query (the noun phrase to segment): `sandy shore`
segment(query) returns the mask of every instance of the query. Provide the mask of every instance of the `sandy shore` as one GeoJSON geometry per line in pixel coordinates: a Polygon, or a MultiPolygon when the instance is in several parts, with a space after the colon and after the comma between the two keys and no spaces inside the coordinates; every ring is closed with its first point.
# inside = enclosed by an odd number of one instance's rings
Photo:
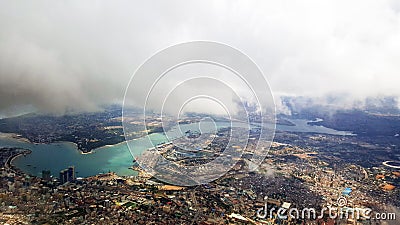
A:
{"type": "Polygon", "coordinates": [[[94,153],[94,151],[92,150],[89,152],[82,152],[82,151],[78,149],[78,151],[81,153],[79,154],[86,155],[94,153]]]}
{"type": "MultiPolygon", "coordinates": [[[[112,147],[120,145],[126,143],[126,141],[122,141],[124,142],[120,142],[112,145],[106,145],[93,149],[92,150],[88,152],[84,152],[78,149],[78,150],[82,155],[91,154],[95,153],[97,150],[100,150],[104,148],[112,147]]],[[[73,144],[77,147],[77,146],[74,142],[73,144]]]]}
{"type": "Polygon", "coordinates": [[[126,143],[126,141],[124,141],[111,145],[105,145],[94,149],[89,152],[82,152],[81,150],[81,154],[91,154],[97,151],[98,150],[100,150],[104,148],[114,147],[122,144],[126,143]]]}
{"type": "Polygon", "coordinates": [[[21,137],[21,135],[14,133],[1,133],[0,131],[0,138],[6,138],[18,140],[18,141],[27,143],[31,143],[28,139],[21,137]]]}

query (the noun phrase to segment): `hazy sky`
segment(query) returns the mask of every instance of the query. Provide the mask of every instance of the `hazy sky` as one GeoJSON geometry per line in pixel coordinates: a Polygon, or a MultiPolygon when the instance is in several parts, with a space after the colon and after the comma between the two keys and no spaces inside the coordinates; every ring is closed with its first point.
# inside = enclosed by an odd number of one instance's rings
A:
{"type": "Polygon", "coordinates": [[[67,109],[80,110],[95,110],[98,105],[121,101],[129,78],[141,63],[157,51],[174,44],[195,40],[210,40],[228,44],[243,51],[258,64],[270,82],[274,95],[302,95],[318,97],[328,94],[346,94],[348,101],[376,95],[400,95],[400,0],[323,1],[319,0],[306,1],[115,1],[0,1],[0,112],[11,111],[21,105],[29,105],[42,111],[62,113],[67,109]]]}

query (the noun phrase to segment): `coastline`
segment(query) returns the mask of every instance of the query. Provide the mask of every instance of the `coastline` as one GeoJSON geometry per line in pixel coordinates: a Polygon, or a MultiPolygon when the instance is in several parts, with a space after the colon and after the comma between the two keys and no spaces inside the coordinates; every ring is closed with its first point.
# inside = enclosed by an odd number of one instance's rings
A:
{"type": "Polygon", "coordinates": [[[9,157],[6,162],[5,167],[10,169],[11,168],[16,166],[14,164],[13,166],[13,161],[19,157],[24,156],[28,154],[31,154],[32,152],[32,150],[28,149],[23,149],[27,152],[22,152],[15,155],[9,157]]]}
{"type": "Polygon", "coordinates": [[[0,138],[3,138],[16,140],[20,142],[29,143],[33,143],[26,138],[23,138],[20,134],[14,133],[4,133],[0,132],[0,138]]]}
{"type": "Polygon", "coordinates": [[[99,147],[91,150],[87,152],[84,152],[80,150],[77,148],[77,144],[72,142],[70,143],[72,143],[76,146],[77,150],[81,153],[79,154],[85,155],[92,154],[99,150],[102,150],[103,148],[114,147],[122,144],[127,142],[128,141],[124,141],[114,144],[110,145],[110,144],[99,147]]]}
{"type": "MultiPolygon", "coordinates": [[[[114,150],[120,149],[117,147],[109,150],[109,147],[116,146],[120,146],[124,149],[124,146],[120,145],[127,141],[120,142],[112,145],[105,145],[95,149],[89,152],[83,152],[77,148],[77,144],[72,142],[66,141],[60,141],[49,143],[43,143],[38,146],[32,146],[36,143],[22,143],[15,135],[6,133],[8,134],[1,134],[0,140],[4,140],[4,147],[9,148],[21,148],[27,151],[20,151],[20,153],[14,152],[17,154],[9,155],[4,161],[4,167],[7,161],[7,168],[12,170],[22,172],[31,175],[34,173],[26,169],[25,165],[31,164],[38,167],[35,163],[28,162],[24,164],[19,163],[22,161],[25,161],[25,157],[30,158],[30,154],[36,153],[36,149],[40,151],[45,148],[47,152],[50,149],[54,149],[65,148],[75,153],[68,153],[73,158],[78,156],[80,161],[87,159],[92,159],[92,157],[97,155],[97,154],[85,157],[81,155],[96,153],[98,149],[103,149],[108,151],[101,152],[101,156],[102,155],[107,152],[114,152],[114,150]]],[[[119,171],[119,168],[114,169],[110,169],[115,172],[116,172],[122,176],[130,176],[136,174],[131,170],[125,169],[130,172],[127,172],[124,170],[119,171]]],[[[83,177],[92,176],[90,175],[86,175],[83,177]]],[[[34,176],[38,176],[38,174],[34,174],[34,176]]],[[[99,170],[99,173],[104,172],[99,170]]],[[[127,167],[131,166],[130,163],[127,167]]],[[[72,165],[74,163],[69,163],[72,165]]],[[[132,162],[131,160],[128,162],[132,162]]]]}
{"type": "MultiPolygon", "coordinates": [[[[92,154],[96,152],[97,150],[108,147],[112,147],[120,145],[124,143],[126,143],[126,141],[124,141],[114,144],[110,145],[110,144],[99,147],[91,150],[87,152],[84,152],[78,148],[77,144],[73,142],[69,141],[54,141],[56,142],[46,143],[40,143],[43,144],[48,144],[65,143],[72,144],[80,154],[84,155],[88,154],[92,154]]],[[[0,132],[0,139],[9,139],[24,143],[33,144],[37,144],[39,143],[32,142],[26,138],[23,138],[20,134],[14,133],[6,133],[0,132]]]]}

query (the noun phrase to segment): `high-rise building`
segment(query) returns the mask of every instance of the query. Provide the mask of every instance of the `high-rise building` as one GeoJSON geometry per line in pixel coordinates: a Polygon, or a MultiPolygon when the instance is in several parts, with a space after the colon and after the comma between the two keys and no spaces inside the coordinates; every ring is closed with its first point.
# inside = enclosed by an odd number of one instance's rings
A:
{"type": "Polygon", "coordinates": [[[63,180],[63,171],[64,170],[60,171],[59,175],[59,179],[60,183],[64,183],[63,180]]]}
{"type": "Polygon", "coordinates": [[[76,177],[75,176],[75,171],[74,166],[70,166],[69,168],[68,166],[68,169],[61,170],[60,173],[60,178],[59,178],[61,183],[63,184],[67,182],[70,182],[75,181],[76,177]]]}
{"type": "Polygon", "coordinates": [[[68,181],[70,181],[70,182],[75,180],[75,171],[74,166],[70,166],[68,169],[68,181]]]}
{"type": "Polygon", "coordinates": [[[60,178],[59,178],[61,183],[63,184],[67,182],[68,180],[68,171],[67,169],[63,169],[65,170],[60,171],[60,178]]]}
{"type": "Polygon", "coordinates": [[[51,177],[51,173],[50,170],[43,170],[42,173],[42,179],[44,179],[46,181],[50,181],[51,177]]]}

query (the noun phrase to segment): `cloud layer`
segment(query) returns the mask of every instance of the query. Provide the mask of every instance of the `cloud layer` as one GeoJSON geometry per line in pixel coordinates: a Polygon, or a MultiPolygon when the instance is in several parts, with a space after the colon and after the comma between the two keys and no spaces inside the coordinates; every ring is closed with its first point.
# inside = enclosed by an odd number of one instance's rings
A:
{"type": "Polygon", "coordinates": [[[0,12],[0,112],[5,112],[18,106],[27,105],[43,112],[63,113],[70,110],[95,110],[102,104],[121,102],[129,78],[140,64],[154,53],[170,45],[193,40],[211,40],[228,44],[241,50],[251,57],[265,73],[276,96],[286,95],[320,97],[326,95],[339,94],[348,96],[347,101],[359,100],[371,96],[387,95],[400,96],[400,62],[400,4],[397,0],[323,1],[313,0],[300,2],[288,1],[209,1],[193,2],[181,1],[135,2],[131,1],[107,2],[57,1],[28,2],[2,1],[0,12]]]}

